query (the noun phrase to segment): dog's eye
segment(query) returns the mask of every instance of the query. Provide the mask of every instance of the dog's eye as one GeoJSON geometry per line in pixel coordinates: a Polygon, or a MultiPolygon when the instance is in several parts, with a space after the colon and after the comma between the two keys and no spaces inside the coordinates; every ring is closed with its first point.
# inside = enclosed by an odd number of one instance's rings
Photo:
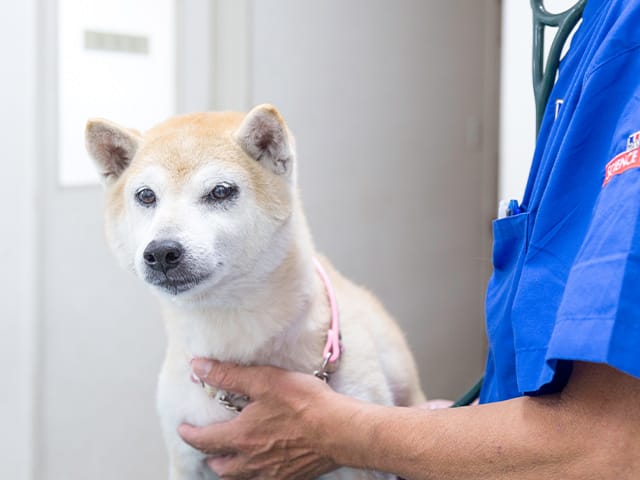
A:
{"type": "Polygon", "coordinates": [[[141,205],[146,206],[153,206],[156,202],[156,197],[155,193],[151,189],[147,187],[143,187],[136,192],[135,196],[137,200],[141,205]]]}
{"type": "Polygon", "coordinates": [[[237,186],[225,183],[223,183],[215,186],[208,195],[207,198],[211,200],[216,201],[224,200],[230,197],[237,192],[237,186]]]}

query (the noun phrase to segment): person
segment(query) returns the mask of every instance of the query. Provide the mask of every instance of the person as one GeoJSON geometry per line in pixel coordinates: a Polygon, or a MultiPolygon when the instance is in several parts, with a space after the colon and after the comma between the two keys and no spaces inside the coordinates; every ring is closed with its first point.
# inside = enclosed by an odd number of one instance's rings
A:
{"type": "Polygon", "coordinates": [[[230,422],[198,428],[183,423],[178,430],[185,441],[210,455],[209,465],[222,479],[310,479],[342,466],[379,470],[412,479],[640,479],[640,0],[589,0],[570,48],[561,65],[540,130],[527,187],[520,205],[512,204],[511,215],[494,222],[494,270],[487,293],[486,311],[489,352],[479,406],[434,410],[371,405],[338,394],[312,376],[265,366],[243,367],[199,358],[192,363],[195,374],[208,384],[250,396],[252,402],[230,422]]]}

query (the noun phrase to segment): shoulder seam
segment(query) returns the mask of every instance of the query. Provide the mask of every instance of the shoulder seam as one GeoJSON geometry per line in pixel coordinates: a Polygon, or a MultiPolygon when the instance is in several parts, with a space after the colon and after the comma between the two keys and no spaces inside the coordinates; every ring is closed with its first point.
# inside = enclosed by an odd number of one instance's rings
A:
{"type": "Polygon", "coordinates": [[[595,67],[590,71],[586,73],[585,77],[585,81],[589,80],[589,78],[599,70],[612,62],[625,55],[635,50],[640,49],[640,43],[639,43],[624,50],[609,58],[595,67]]]}

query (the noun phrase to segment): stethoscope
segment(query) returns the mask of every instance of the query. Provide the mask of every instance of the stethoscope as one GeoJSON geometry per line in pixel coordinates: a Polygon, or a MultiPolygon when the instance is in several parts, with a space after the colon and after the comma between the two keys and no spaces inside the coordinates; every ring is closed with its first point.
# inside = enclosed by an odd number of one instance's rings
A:
{"type": "MultiPolygon", "coordinates": [[[[533,84],[536,112],[536,135],[539,131],[543,116],[553,85],[554,85],[562,51],[569,36],[582,16],[587,0],[580,0],[571,7],[563,12],[555,14],[549,13],[543,5],[543,0],[530,0],[533,17],[533,49],[532,54],[533,60],[532,64],[533,84]],[[544,65],[544,27],[556,27],[557,29],[548,54],[546,65],[544,65]]],[[[451,408],[467,406],[474,402],[479,397],[484,378],[482,377],[466,392],[452,404],[451,408]]],[[[558,106],[556,105],[556,117],[558,106]]]]}

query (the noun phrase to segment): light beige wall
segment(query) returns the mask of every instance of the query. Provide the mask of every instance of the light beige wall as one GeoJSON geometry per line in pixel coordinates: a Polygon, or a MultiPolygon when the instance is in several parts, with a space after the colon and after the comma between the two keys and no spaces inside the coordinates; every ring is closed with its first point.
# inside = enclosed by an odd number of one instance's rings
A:
{"type": "Polygon", "coordinates": [[[497,147],[498,44],[499,20],[496,1],[451,1],[397,0],[393,2],[362,0],[313,2],[292,0],[255,1],[253,56],[254,79],[253,103],[272,102],[280,108],[297,138],[301,192],[318,247],[329,255],[342,271],[374,291],[404,327],[417,358],[427,395],[454,397],[469,387],[484,367],[483,298],[490,260],[490,221],[496,209],[495,190],[497,147]]]}

